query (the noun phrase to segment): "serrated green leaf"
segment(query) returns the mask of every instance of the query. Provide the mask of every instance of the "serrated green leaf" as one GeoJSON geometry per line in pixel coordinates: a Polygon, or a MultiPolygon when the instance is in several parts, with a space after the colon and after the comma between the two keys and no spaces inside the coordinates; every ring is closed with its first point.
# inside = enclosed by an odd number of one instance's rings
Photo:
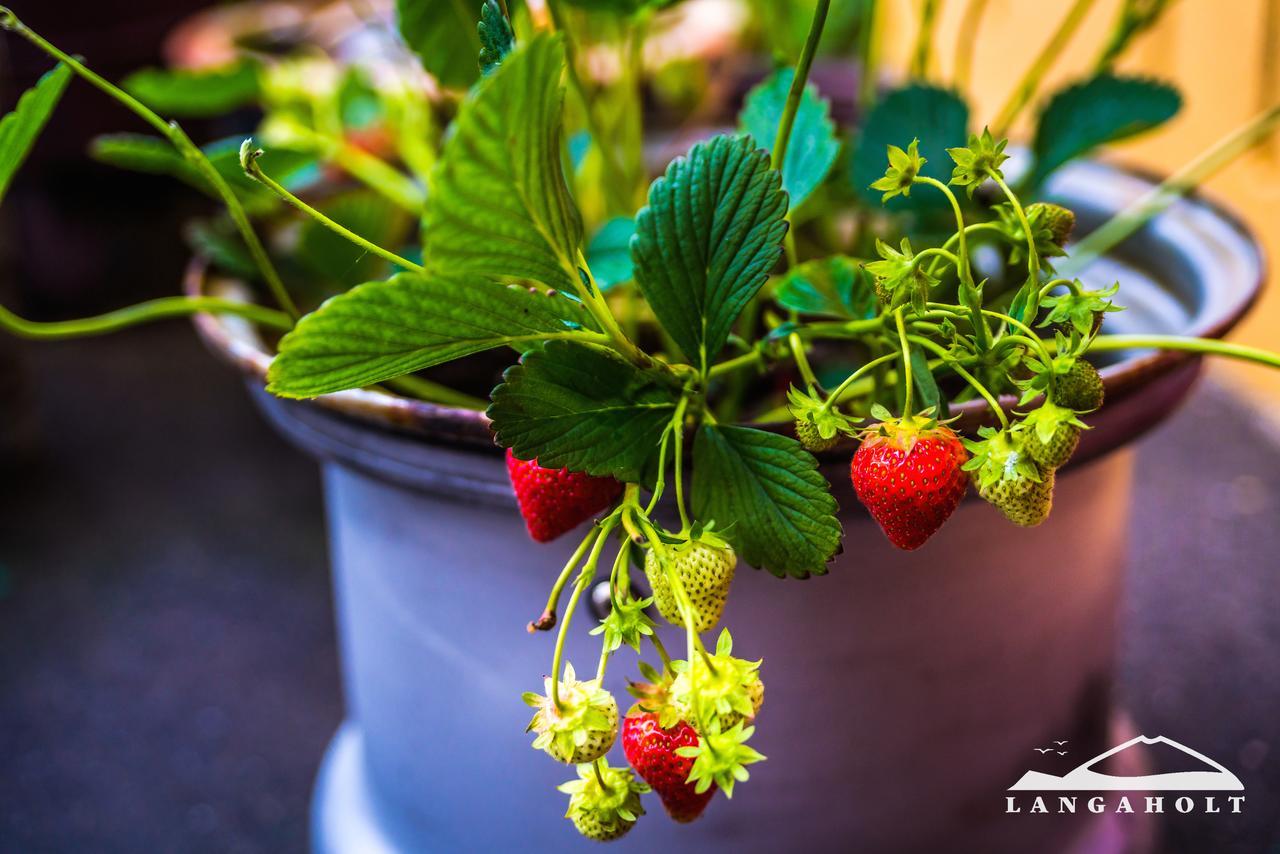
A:
{"type": "MultiPolygon", "coordinates": [[[[388,262],[349,241],[312,218],[305,218],[299,229],[297,248],[292,255],[316,277],[348,287],[388,275],[388,262]]],[[[341,193],[318,202],[315,207],[337,223],[377,245],[397,248],[407,237],[409,218],[400,207],[382,195],[371,190],[360,189],[341,193]]]]}
{"type": "Polygon", "coordinates": [[[427,71],[445,86],[464,88],[472,85],[480,76],[477,58],[482,48],[477,26],[480,16],[482,0],[396,0],[396,22],[403,39],[419,58],[427,71]]]}
{"type": "Polygon", "coordinates": [[[639,212],[632,248],[636,279],[656,316],[693,365],[704,371],[722,347],[738,314],[758,292],[781,253],[781,242],[786,231],[787,195],[781,190],[778,173],[769,168],[769,156],[748,137],[721,136],[694,146],[686,156],[676,159],[650,187],[648,205],[639,212]]]}
{"type": "Polygon", "coordinates": [[[630,251],[630,241],[635,232],[635,221],[628,217],[617,217],[606,222],[590,240],[586,254],[587,261],[594,277],[602,290],[630,280],[635,273],[630,251]]]}
{"type": "Polygon", "coordinates": [[[1060,166],[1100,145],[1124,139],[1151,129],[1171,119],[1181,108],[1181,95],[1171,86],[1148,79],[1102,74],[1059,91],[1053,96],[1039,115],[1033,147],[1035,162],[1030,184],[1037,185],[1060,166]]]}
{"type": "Polygon", "coordinates": [[[560,37],[542,35],[512,52],[494,73],[485,78],[460,110],[435,175],[425,217],[425,258],[438,270],[531,279],[570,293],[579,288],[576,260],[582,236],[582,222],[564,180],[560,155],[563,49],[560,37]]]}
{"type": "Polygon", "coordinates": [[[511,25],[496,0],[485,0],[481,10],[478,32],[481,44],[478,61],[482,74],[490,74],[512,50],[514,46],[514,35],[511,25]]]}
{"type": "Polygon", "coordinates": [[[0,200],[4,197],[15,174],[25,160],[56,106],[72,75],[71,70],[60,63],[55,68],[43,75],[37,83],[20,97],[14,109],[0,120],[0,200]]]}
{"type": "MultiPolygon", "coordinates": [[[[805,87],[796,115],[783,166],[783,188],[790,195],[790,208],[794,211],[802,205],[825,179],[839,155],[840,146],[830,114],[830,105],[811,84],[805,87]]],[[[786,67],[773,73],[747,95],[739,120],[739,128],[770,151],[776,138],[790,87],[794,78],[794,68],[786,67]]]]}
{"type": "Polygon", "coordinates": [[[590,323],[584,310],[574,301],[497,283],[475,276],[403,273],[384,281],[365,283],[327,301],[281,340],[279,353],[270,367],[268,390],[280,396],[302,398],[369,385],[481,351],[507,345],[527,345],[555,335],[572,335],[571,326],[590,323]]]}
{"type": "Polygon", "coordinates": [[[498,443],[513,450],[519,458],[537,458],[540,465],[551,468],[563,467],[599,476],[609,475],[628,482],[640,482],[678,403],[679,390],[662,375],[641,370],[607,350],[567,341],[550,341],[542,348],[527,352],[520,363],[507,370],[503,383],[494,390],[488,413],[498,443]]]}
{"type": "Polygon", "coordinates": [[[826,573],[826,566],[839,544],[842,528],[835,517],[836,503],[823,476],[818,472],[816,460],[790,437],[745,427],[721,425],[702,425],[695,440],[692,497],[694,515],[702,521],[713,521],[746,563],[780,575],[803,576],[826,573]]]}
{"type": "MultiPolygon", "coordinates": [[[[919,153],[927,160],[920,173],[946,183],[951,177],[951,159],[947,153],[947,148],[963,146],[967,143],[969,110],[964,100],[954,91],[918,83],[914,83],[890,93],[880,100],[868,115],[850,162],[852,187],[871,207],[881,207],[881,193],[870,186],[885,174],[887,146],[893,145],[905,148],[915,137],[920,139],[919,153]]],[[[900,196],[883,203],[888,210],[915,210],[944,207],[948,204],[943,195],[926,187],[906,198],[900,196]]]]}
{"type": "Polygon", "coordinates": [[[207,69],[182,69],[168,70],[151,68],[138,71],[126,77],[122,84],[125,89],[153,110],[166,116],[189,117],[221,116],[229,111],[253,102],[260,96],[259,70],[255,62],[241,61],[229,65],[207,69]]]}
{"type": "Polygon", "coordinates": [[[867,319],[877,314],[877,300],[872,277],[856,259],[838,255],[805,262],[787,273],[774,291],[774,298],[783,307],[802,314],[854,319],[867,319]]]}

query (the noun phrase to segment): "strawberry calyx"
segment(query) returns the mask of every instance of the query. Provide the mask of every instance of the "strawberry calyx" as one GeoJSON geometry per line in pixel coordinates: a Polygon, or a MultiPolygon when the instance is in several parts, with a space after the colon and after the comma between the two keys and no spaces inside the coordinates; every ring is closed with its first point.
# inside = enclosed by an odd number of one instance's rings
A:
{"type": "Polygon", "coordinates": [[[595,680],[577,680],[572,664],[566,664],[564,675],[558,686],[559,705],[555,701],[552,689],[553,677],[545,677],[545,696],[528,691],[522,695],[523,702],[537,710],[525,731],[538,733],[531,746],[568,765],[590,762],[604,755],[612,745],[616,737],[618,721],[618,708],[615,698],[595,680]]]}
{"type": "Polygon", "coordinates": [[[671,670],[676,674],[670,689],[671,701],[682,719],[688,720],[701,734],[728,731],[741,721],[754,719],[763,702],[764,686],[759,674],[762,661],[749,661],[732,656],[732,638],[727,629],[721,632],[714,655],[705,651],[690,662],[679,660],[671,662],[671,670]]]}
{"type": "Polygon", "coordinates": [[[694,786],[695,792],[701,794],[715,785],[722,789],[727,798],[732,798],[735,784],[750,779],[746,766],[767,758],[745,743],[753,736],[755,728],[740,721],[731,728],[723,732],[716,728],[700,734],[699,745],[678,748],[675,753],[680,757],[694,759],[688,779],[694,786]]]}
{"type": "Polygon", "coordinates": [[[972,456],[961,468],[969,472],[980,492],[1001,481],[1031,480],[1038,483],[1042,478],[1041,471],[1025,448],[1025,433],[1013,428],[1003,428],[983,427],[978,430],[979,440],[962,440],[972,456]]]}
{"type": "Polygon", "coordinates": [[[571,795],[565,815],[584,836],[603,841],[617,838],[627,832],[645,812],[639,795],[652,791],[647,784],[637,779],[631,769],[626,767],[616,768],[601,760],[595,763],[581,763],[577,765],[578,778],[558,786],[558,791],[571,795]]]}

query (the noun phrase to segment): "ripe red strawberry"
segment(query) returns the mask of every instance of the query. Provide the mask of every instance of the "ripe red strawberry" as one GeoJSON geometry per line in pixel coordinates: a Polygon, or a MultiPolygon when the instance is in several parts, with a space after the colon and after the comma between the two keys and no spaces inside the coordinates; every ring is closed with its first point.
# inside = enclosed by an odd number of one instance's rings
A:
{"type": "Polygon", "coordinates": [[[659,796],[667,811],[675,821],[683,823],[691,822],[700,816],[716,791],[715,784],[700,794],[695,791],[695,785],[686,781],[695,759],[676,755],[677,748],[698,746],[699,735],[687,721],[679,720],[669,728],[661,727],[658,714],[634,710],[624,719],[621,732],[624,753],[628,761],[640,776],[659,796]]]}
{"type": "Polygon", "coordinates": [[[622,491],[622,484],[610,477],[592,477],[584,473],[542,468],[534,461],[519,460],[509,448],[506,453],[507,470],[523,517],[531,537],[537,542],[550,542],[608,507],[622,491]]]}
{"type": "Polygon", "coordinates": [[[866,434],[851,463],[851,478],[856,494],[895,546],[905,550],[917,549],[934,534],[954,511],[965,494],[969,477],[961,468],[969,456],[957,435],[947,427],[928,419],[909,416],[901,419],[888,419],[866,434]]]}

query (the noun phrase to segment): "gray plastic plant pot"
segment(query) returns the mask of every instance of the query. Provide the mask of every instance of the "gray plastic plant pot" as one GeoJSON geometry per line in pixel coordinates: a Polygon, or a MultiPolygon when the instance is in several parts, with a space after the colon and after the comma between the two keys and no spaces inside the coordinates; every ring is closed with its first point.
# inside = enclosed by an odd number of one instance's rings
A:
{"type": "MultiPolygon", "coordinates": [[[[768,756],[729,801],[718,795],[700,821],[686,826],[669,821],[655,797],[645,798],[649,813],[614,849],[624,851],[1121,852],[1147,849],[1153,832],[1143,815],[1006,815],[1006,790],[1029,770],[1061,774],[1135,734],[1113,701],[1112,688],[1133,468],[1125,443],[1168,415],[1193,385],[1199,362],[1177,354],[1131,353],[1104,368],[1109,403],[1092,417],[1080,463],[1061,473],[1052,519],[1038,529],[1017,529],[972,497],[922,551],[894,551],[850,493],[846,452],[825,466],[841,506],[845,546],[825,576],[799,582],[740,568],[725,613],[739,655],[762,659],[766,698],[753,744],[768,756]],[[1067,754],[1035,751],[1062,740],[1067,754]]],[[[235,325],[203,317],[198,323],[213,347],[255,375],[253,397],[281,432],[320,461],[324,474],[347,715],[323,762],[313,802],[313,849],[321,853],[593,850],[563,817],[567,798],[554,788],[575,773],[531,748],[521,691],[539,690],[550,665],[552,638],[525,633],[578,537],[539,546],[528,539],[482,415],[354,391],[306,403],[281,401],[261,392],[260,372],[269,358],[235,325]]],[[[1093,285],[1120,279],[1126,312],[1108,317],[1108,329],[1222,335],[1245,312],[1262,282],[1261,252],[1247,230],[1214,204],[1195,198],[1177,204],[1085,274],[1093,285]]],[[[1147,179],[1109,166],[1083,162],[1061,172],[1051,189],[1089,229],[1152,186],[1147,179]]],[[[567,659],[590,670],[598,654],[590,609],[574,614],[567,659]]],[[[620,699],[636,669],[626,653],[615,656],[605,683],[620,699]]],[[[1134,748],[1121,754],[1120,773],[1140,771],[1144,756],[1134,748]]],[[[969,406],[965,421],[981,422],[983,413],[969,406]]],[[[682,648],[673,629],[667,645],[682,648]]],[[[188,287],[203,287],[197,270],[188,287]]]]}

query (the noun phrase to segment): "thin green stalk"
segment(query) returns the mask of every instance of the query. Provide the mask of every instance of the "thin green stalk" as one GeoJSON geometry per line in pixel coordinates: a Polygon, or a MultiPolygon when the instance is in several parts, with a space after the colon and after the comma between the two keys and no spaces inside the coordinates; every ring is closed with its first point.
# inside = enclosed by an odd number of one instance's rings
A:
{"type": "Polygon", "coordinates": [[[250,140],[246,140],[241,149],[241,164],[247,176],[262,184],[290,205],[348,241],[379,257],[403,268],[421,273],[425,271],[425,267],[408,260],[378,245],[341,225],[321,212],[308,205],[265,173],[261,168],[259,159],[264,153],[262,149],[249,150],[250,140]]]}
{"type": "Polygon", "coordinates": [[[686,533],[691,529],[690,520],[685,505],[683,491],[683,473],[684,459],[683,450],[684,428],[684,418],[688,400],[688,396],[682,396],[673,416],[671,425],[673,442],[674,470],[674,483],[677,507],[682,528],[681,533],[686,533]]]}
{"type": "Polygon", "coordinates": [[[665,669],[669,668],[671,663],[670,657],[663,643],[655,632],[648,636],[662,662],[665,669]]]}
{"type": "Polygon", "coordinates": [[[1097,337],[1090,346],[1089,351],[1109,351],[1147,348],[1188,352],[1206,355],[1220,356],[1280,369],[1280,354],[1259,348],[1214,339],[1194,338],[1166,335],[1136,335],[1106,335],[1097,337]]]}
{"type": "Polygon", "coordinates": [[[910,67],[910,74],[912,78],[923,80],[927,77],[933,36],[933,32],[940,0],[923,0],[921,10],[921,19],[910,67]]]}
{"type": "Polygon", "coordinates": [[[801,51],[789,90],[771,154],[771,167],[781,173],[785,159],[796,116],[810,72],[815,54],[824,28],[830,5],[830,0],[818,0],[806,39],[801,51]]]}
{"type": "Polygon", "coordinates": [[[553,655],[552,674],[552,700],[557,710],[563,710],[559,695],[559,686],[564,644],[572,617],[582,594],[591,581],[603,547],[613,526],[613,517],[597,528],[597,533],[589,557],[580,572],[561,623],[553,655]]]}
{"type": "Polygon", "coordinates": [[[231,188],[202,151],[191,140],[176,122],[168,122],[130,95],[91,70],[81,62],[53,45],[22,23],[10,9],[0,6],[0,27],[16,33],[53,58],[64,64],[80,77],[136,114],[160,133],[193,165],[217,192],[277,303],[290,316],[297,318],[299,313],[252,226],[243,207],[231,188]]]}
{"type": "Polygon", "coordinates": [[[20,337],[29,339],[60,340],[107,334],[145,323],[168,318],[185,317],[200,313],[225,314],[243,317],[262,326],[286,332],[293,327],[292,319],[282,312],[253,304],[212,297],[173,296],[147,301],[93,317],[62,321],[42,322],[25,320],[0,305],[0,328],[20,337]]]}
{"type": "MultiPolygon", "coordinates": [[[[994,396],[989,390],[961,365],[953,361],[947,361],[948,365],[985,399],[1003,427],[1008,429],[1009,423],[1008,418],[994,396]]],[[[951,355],[942,347],[932,340],[922,336],[909,336],[910,340],[934,352],[945,360],[949,360],[951,355]]]]}
{"type": "Polygon", "coordinates": [[[899,354],[895,351],[876,358],[864,364],[851,373],[845,380],[840,383],[824,402],[820,408],[819,413],[824,413],[837,403],[846,390],[862,376],[881,365],[899,358],[899,354]]]}
{"type": "Polygon", "coordinates": [[[883,25],[880,0],[868,0],[870,7],[866,19],[862,24],[860,52],[861,66],[859,70],[859,79],[858,106],[863,116],[874,106],[876,100],[877,68],[880,58],[879,42],[883,25]]]}
{"type": "Polygon", "coordinates": [[[1076,0],[1038,57],[1029,68],[1000,111],[992,129],[992,134],[998,138],[1007,135],[1008,130],[1021,112],[1033,98],[1041,82],[1056,59],[1063,54],[1067,43],[1081,24],[1095,0],[1076,0]]]}
{"type": "Polygon", "coordinates": [[[913,378],[908,339],[903,319],[904,307],[899,307],[894,314],[896,327],[898,332],[904,375],[905,391],[902,412],[903,416],[910,416],[913,412],[912,408],[913,398],[913,378]]]}
{"type": "Polygon", "coordinates": [[[1070,256],[1058,265],[1060,276],[1075,277],[1087,266],[1136,231],[1187,193],[1238,157],[1268,137],[1280,122],[1280,103],[1257,115],[1219,141],[1194,160],[1138,199],[1074,245],[1070,256]]]}
{"type": "Polygon", "coordinates": [[[556,624],[558,604],[564,587],[570,575],[582,560],[587,551],[598,537],[598,531],[594,529],[580,543],[578,547],[565,565],[552,587],[543,612],[538,619],[528,624],[528,629],[531,633],[540,630],[548,630],[556,624]]]}
{"type": "Polygon", "coordinates": [[[817,389],[820,385],[813,371],[805,352],[804,347],[799,335],[793,332],[788,337],[788,343],[794,359],[802,377],[810,391],[817,389]]]}
{"type": "Polygon", "coordinates": [[[478,411],[482,411],[488,406],[488,401],[455,390],[435,382],[411,375],[385,380],[382,384],[395,391],[432,403],[478,411]]]}
{"type": "MultiPolygon", "coordinates": [[[[577,260],[579,267],[587,277],[587,286],[577,288],[584,305],[600,325],[605,334],[618,352],[634,364],[641,367],[650,367],[654,361],[636,346],[626,335],[620,327],[601,291],[580,248],[577,252],[577,260]]],[[[581,280],[576,270],[567,270],[575,284],[581,280]]]]}
{"type": "Polygon", "coordinates": [[[985,13],[989,0],[969,0],[959,27],[955,52],[954,81],[954,88],[961,92],[967,92],[971,75],[974,53],[981,21],[985,13]]]}

